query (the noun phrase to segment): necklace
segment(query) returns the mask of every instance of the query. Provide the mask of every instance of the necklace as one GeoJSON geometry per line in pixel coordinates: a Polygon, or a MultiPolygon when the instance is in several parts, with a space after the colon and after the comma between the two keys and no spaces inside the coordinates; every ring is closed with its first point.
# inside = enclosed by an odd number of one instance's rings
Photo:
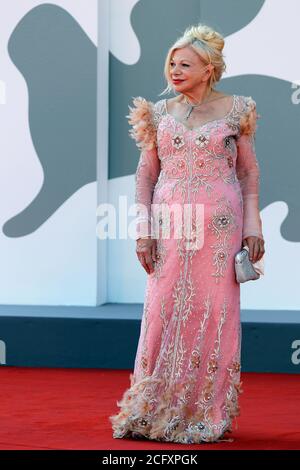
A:
{"type": "MultiPolygon", "coordinates": [[[[186,121],[188,120],[191,114],[194,109],[195,108],[203,104],[209,100],[205,100],[200,103],[193,105],[188,101],[186,96],[184,96],[184,102],[188,104],[189,105],[189,109],[187,114],[184,119],[186,121]]],[[[224,96],[220,96],[222,97],[218,97],[211,100],[208,102],[213,101],[222,98],[224,98],[224,96]]],[[[210,94],[209,97],[211,94],[210,92],[210,94]]]]}

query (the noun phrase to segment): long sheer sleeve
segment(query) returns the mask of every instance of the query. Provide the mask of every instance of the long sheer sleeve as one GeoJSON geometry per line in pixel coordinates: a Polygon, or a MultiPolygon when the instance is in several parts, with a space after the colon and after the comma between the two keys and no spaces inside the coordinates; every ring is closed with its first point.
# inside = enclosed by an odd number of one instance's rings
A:
{"type": "Polygon", "coordinates": [[[255,141],[257,122],[259,116],[256,111],[256,102],[250,97],[244,97],[245,107],[240,123],[241,129],[237,141],[237,160],[236,169],[237,175],[241,188],[243,200],[243,228],[242,235],[243,239],[249,236],[256,236],[263,239],[262,226],[262,222],[260,217],[259,202],[260,180],[260,170],[256,156],[255,141]]]}
{"type": "Polygon", "coordinates": [[[159,176],[160,170],[160,161],[158,157],[157,149],[156,128],[153,116],[154,104],[141,97],[137,97],[132,100],[136,108],[129,106],[130,110],[128,117],[132,127],[129,131],[129,135],[136,141],[137,146],[141,151],[135,175],[135,202],[137,206],[136,231],[135,239],[147,236],[151,236],[151,205],[154,188],[159,176]]]}

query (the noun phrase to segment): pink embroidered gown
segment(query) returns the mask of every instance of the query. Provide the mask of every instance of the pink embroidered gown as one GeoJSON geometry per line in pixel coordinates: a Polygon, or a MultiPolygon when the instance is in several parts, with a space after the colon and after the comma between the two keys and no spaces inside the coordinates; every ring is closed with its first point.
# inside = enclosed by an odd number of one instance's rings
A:
{"type": "Polygon", "coordinates": [[[242,239],[251,234],[263,238],[259,207],[259,168],[255,153],[256,103],[250,96],[229,96],[215,101],[204,121],[183,121],[170,111],[168,100],[163,99],[153,103],[141,97],[134,98],[135,109],[130,107],[130,123],[134,125],[129,132],[141,150],[140,158],[136,173],[136,203],[148,207],[148,216],[141,211],[137,223],[137,237],[152,234],[155,204],[180,205],[189,204],[194,208],[197,202],[203,208],[203,243],[195,244],[195,211],[192,216],[192,230],[190,236],[174,237],[175,221],[171,211],[169,219],[170,236],[163,236],[166,213],[158,210],[157,259],[152,275],[148,273],[139,341],[133,372],[130,376],[130,386],[117,404],[121,408],[118,414],[110,416],[114,438],[132,437],[184,443],[220,441],[226,431],[232,432],[232,419],[240,414],[238,396],[242,392],[240,379],[241,363],[240,285],[235,279],[234,256],[242,248],[242,239]]]}

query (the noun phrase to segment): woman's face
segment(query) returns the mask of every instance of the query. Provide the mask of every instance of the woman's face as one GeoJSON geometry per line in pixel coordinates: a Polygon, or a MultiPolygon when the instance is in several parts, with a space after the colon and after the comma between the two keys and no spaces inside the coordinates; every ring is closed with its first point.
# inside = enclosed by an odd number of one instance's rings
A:
{"type": "Polygon", "coordinates": [[[210,63],[206,66],[197,53],[193,51],[189,46],[181,49],[176,49],[171,56],[170,65],[170,74],[173,86],[176,91],[183,93],[194,88],[199,86],[200,84],[205,85],[205,81],[209,79],[211,67],[210,63]]]}

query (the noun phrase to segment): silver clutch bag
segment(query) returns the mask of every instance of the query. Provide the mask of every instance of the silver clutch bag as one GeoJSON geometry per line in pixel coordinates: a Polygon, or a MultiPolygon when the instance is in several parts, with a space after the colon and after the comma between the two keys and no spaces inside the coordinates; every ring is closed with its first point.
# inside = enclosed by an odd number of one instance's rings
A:
{"type": "Polygon", "coordinates": [[[256,280],[260,278],[260,274],[256,272],[249,258],[249,252],[245,249],[240,250],[235,256],[235,266],[236,280],[238,283],[242,283],[251,280],[256,280]]]}

